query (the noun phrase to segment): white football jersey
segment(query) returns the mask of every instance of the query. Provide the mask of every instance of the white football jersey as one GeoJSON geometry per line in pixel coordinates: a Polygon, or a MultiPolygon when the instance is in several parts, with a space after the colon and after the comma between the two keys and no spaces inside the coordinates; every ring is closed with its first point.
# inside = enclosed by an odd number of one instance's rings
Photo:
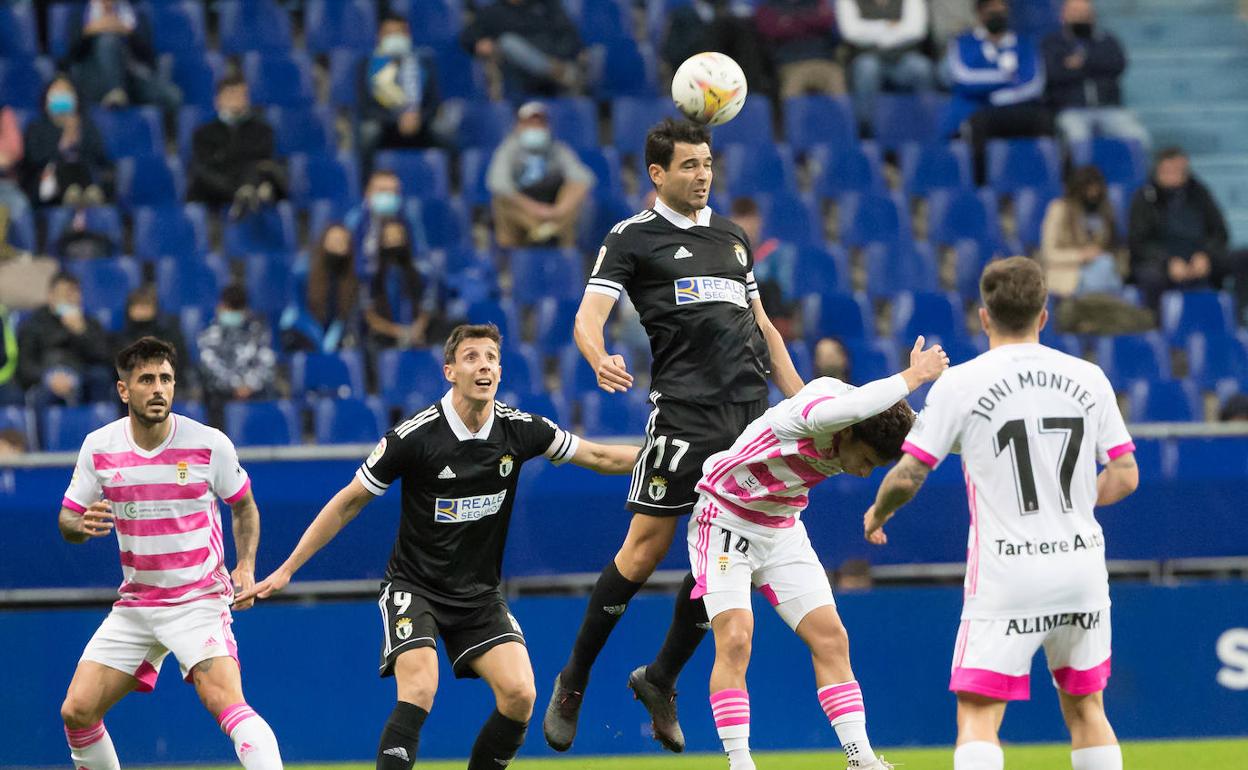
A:
{"type": "Polygon", "coordinates": [[[933,468],[951,452],[961,453],[970,515],[963,619],[1002,618],[1025,614],[1099,610],[1109,606],[1104,537],[1094,515],[1098,466],[1134,449],[1109,382],[1099,366],[1038,344],[1015,344],[998,347],[948,371],[934,384],[903,450],[933,468]]]}

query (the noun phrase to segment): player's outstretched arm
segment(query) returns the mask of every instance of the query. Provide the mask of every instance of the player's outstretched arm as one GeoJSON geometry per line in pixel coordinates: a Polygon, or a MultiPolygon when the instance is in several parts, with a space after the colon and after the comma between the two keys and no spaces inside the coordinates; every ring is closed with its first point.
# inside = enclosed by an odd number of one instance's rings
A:
{"type": "Polygon", "coordinates": [[[374,497],[358,480],[354,479],[336,494],[322,509],[306,530],[294,550],[284,563],[264,580],[254,585],[250,590],[241,592],[235,597],[235,607],[245,609],[256,599],[263,599],[285,588],[297,570],[322,548],[330,542],[342,528],[356,516],[374,497]]]}
{"type": "Polygon", "coordinates": [[[114,525],[110,502],[98,500],[81,513],[66,507],[61,508],[58,519],[58,526],[63,538],[70,543],[79,544],[95,538],[106,536],[112,532],[114,525]]]}
{"type": "MultiPolygon", "coordinates": [[[[240,595],[252,589],[255,583],[255,561],[260,531],[260,520],[258,508],[252,491],[249,489],[242,498],[235,501],[231,506],[231,521],[236,553],[236,565],[231,574],[236,593],[240,595]]],[[[244,603],[236,601],[234,607],[240,610],[250,607],[253,601],[248,600],[244,603]]]]}
{"type": "Polygon", "coordinates": [[[782,336],[774,326],[759,299],[753,299],[752,309],[759,327],[767,344],[772,367],[772,379],[786,398],[794,396],[805,384],[796,370],[782,336]]]}
{"type": "Polygon", "coordinates": [[[599,387],[608,393],[625,392],[632,386],[633,377],[627,370],[626,362],[622,356],[609,354],[605,346],[604,328],[615,302],[610,296],[590,292],[585,295],[575,317],[574,338],[578,348],[596,374],[599,387]]]}
{"type": "Polygon", "coordinates": [[[581,439],[576,452],[570,460],[573,464],[590,469],[602,474],[611,475],[618,475],[630,473],[634,466],[640,447],[629,445],[601,444],[581,439]]]}
{"type": "Polygon", "coordinates": [[[901,372],[911,392],[926,383],[934,381],[940,377],[949,365],[948,355],[939,344],[934,345],[924,351],[925,339],[924,335],[918,335],[910,353],[910,367],[901,372]]]}
{"type": "Polygon", "coordinates": [[[919,336],[911,353],[911,366],[896,375],[871,382],[836,397],[816,400],[801,412],[807,429],[812,435],[842,429],[867,419],[886,410],[922,384],[937,379],[948,367],[948,357],[939,344],[923,351],[924,338],[919,336]]]}
{"type": "Polygon", "coordinates": [[[886,476],[878,491],[875,502],[868,510],[864,518],[864,535],[869,542],[878,545],[884,545],[888,540],[882,528],[898,509],[910,501],[916,495],[928,476],[931,468],[907,453],[886,476]]]}
{"type": "Polygon", "coordinates": [[[1128,452],[1110,461],[1097,477],[1097,507],[1115,504],[1136,491],[1139,483],[1139,470],[1133,452],[1128,452]]]}

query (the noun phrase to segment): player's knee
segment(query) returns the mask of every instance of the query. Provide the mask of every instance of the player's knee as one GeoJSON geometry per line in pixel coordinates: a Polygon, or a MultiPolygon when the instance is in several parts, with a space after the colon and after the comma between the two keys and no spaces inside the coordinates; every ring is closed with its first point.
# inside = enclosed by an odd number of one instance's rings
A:
{"type": "Polygon", "coordinates": [[[715,632],[717,654],[727,663],[739,666],[748,664],[752,649],[752,636],[749,629],[742,625],[730,624],[715,632]]]}
{"type": "Polygon", "coordinates": [[[521,678],[500,683],[496,689],[496,698],[498,710],[508,717],[519,720],[527,719],[532,712],[536,701],[536,689],[532,679],[521,678]]]}
{"type": "Polygon", "coordinates": [[[1062,692],[1060,699],[1063,714],[1069,726],[1076,727],[1091,724],[1097,724],[1106,719],[1104,710],[1102,694],[1098,692],[1080,696],[1072,696],[1062,692]]]}
{"type": "Polygon", "coordinates": [[[819,636],[812,640],[810,644],[812,655],[816,658],[823,661],[833,661],[848,659],[849,649],[848,635],[843,625],[838,623],[823,631],[819,636]]]}
{"type": "Polygon", "coordinates": [[[98,714],[91,706],[70,693],[63,702],[61,708],[61,716],[64,723],[69,729],[84,729],[90,727],[100,721],[102,715],[98,714]]]}

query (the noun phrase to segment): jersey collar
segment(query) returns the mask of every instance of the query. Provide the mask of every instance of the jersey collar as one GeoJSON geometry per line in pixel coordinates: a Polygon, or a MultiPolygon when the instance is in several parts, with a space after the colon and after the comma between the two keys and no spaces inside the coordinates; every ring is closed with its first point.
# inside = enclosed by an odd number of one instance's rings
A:
{"type": "Polygon", "coordinates": [[[693,220],[677,212],[667,205],[661,199],[656,198],[654,210],[675,226],[683,230],[689,229],[695,226],[709,226],[712,212],[709,206],[697,211],[693,220]]]}
{"type": "Polygon", "coordinates": [[[448,390],[441,400],[442,409],[448,424],[456,438],[460,441],[473,440],[483,440],[489,437],[495,417],[493,408],[479,432],[473,433],[466,425],[453,407],[452,396],[452,391],[448,390]]]}

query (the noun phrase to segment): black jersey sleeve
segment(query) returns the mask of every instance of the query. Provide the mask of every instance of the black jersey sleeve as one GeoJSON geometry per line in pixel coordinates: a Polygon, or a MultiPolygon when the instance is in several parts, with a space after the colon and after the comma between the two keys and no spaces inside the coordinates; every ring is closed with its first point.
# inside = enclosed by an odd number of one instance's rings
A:
{"type": "Polygon", "coordinates": [[[419,460],[419,439],[409,434],[404,436],[397,433],[400,426],[387,432],[357,470],[355,477],[368,491],[377,496],[383,495],[394,481],[400,478],[405,470],[414,466],[419,460]]]}
{"type": "Polygon", "coordinates": [[[599,251],[586,287],[586,293],[597,293],[618,300],[632,277],[637,263],[638,257],[634,239],[628,231],[630,225],[653,218],[655,212],[647,211],[617,223],[606,237],[599,251]]]}
{"type": "Polygon", "coordinates": [[[554,422],[542,416],[509,408],[500,404],[500,408],[496,413],[496,417],[512,420],[520,437],[522,460],[528,460],[538,456],[544,456],[556,465],[564,464],[575,455],[579,446],[579,438],[571,432],[563,430],[554,422]]]}

